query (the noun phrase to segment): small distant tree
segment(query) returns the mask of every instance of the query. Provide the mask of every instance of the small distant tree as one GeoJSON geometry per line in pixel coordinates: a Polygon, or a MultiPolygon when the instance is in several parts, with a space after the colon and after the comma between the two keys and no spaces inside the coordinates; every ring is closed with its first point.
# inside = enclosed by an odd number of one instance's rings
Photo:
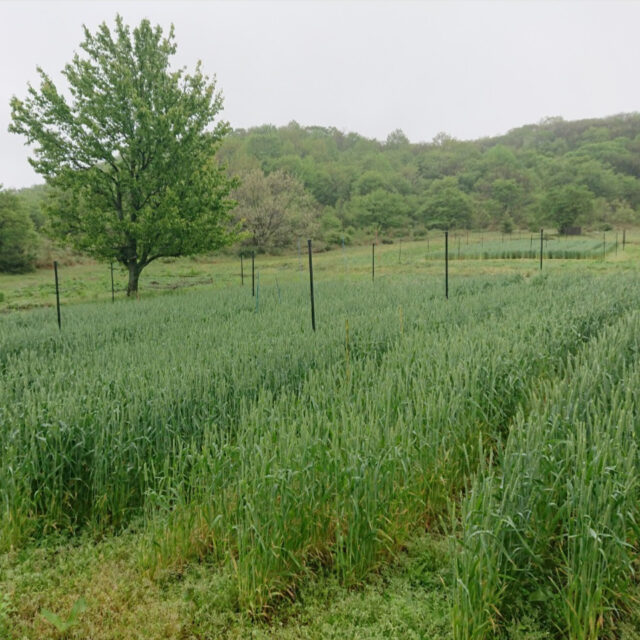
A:
{"type": "Polygon", "coordinates": [[[232,203],[227,197],[234,184],[214,159],[219,143],[230,127],[224,122],[213,123],[222,107],[222,96],[215,92],[215,82],[203,75],[199,63],[193,75],[187,75],[184,69],[170,70],[170,59],[176,50],[173,27],[166,38],[159,26],[154,27],[145,19],[133,31],[117,16],[114,34],[104,22],[93,35],[84,27],[83,55],[77,54],[62,72],[70,88],[69,100],[40,68],[40,89],[29,86],[26,100],[12,99],[12,132],[24,135],[35,147],[30,163],[54,190],[49,209],[54,233],[77,248],[100,259],[120,261],[129,271],[128,295],[138,291],[139,274],[150,262],[164,256],[190,255],[222,246],[234,239],[228,225],[232,203]]]}
{"type": "Polygon", "coordinates": [[[426,198],[419,215],[427,225],[445,228],[466,228],[470,226],[472,210],[472,199],[459,188],[458,181],[455,177],[447,177],[432,182],[426,194],[426,198]]]}
{"type": "Polygon", "coordinates": [[[377,171],[364,171],[353,184],[353,196],[363,196],[377,190],[391,190],[389,180],[381,173],[377,171]]]}
{"type": "Polygon", "coordinates": [[[15,193],[2,190],[0,184],[0,272],[15,273],[20,273],[32,270],[35,265],[37,242],[37,237],[31,220],[27,211],[23,207],[19,198],[15,193]]]}
{"type": "Polygon", "coordinates": [[[282,248],[292,244],[295,239],[301,235],[307,236],[313,234],[317,225],[317,204],[298,179],[282,171],[276,171],[265,176],[259,168],[242,176],[241,183],[233,194],[238,204],[234,212],[236,220],[246,233],[245,245],[264,251],[282,248]]]}
{"type": "Polygon", "coordinates": [[[388,134],[384,145],[390,148],[395,148],[407,146],[410,144],[410,141],[401,129],[396,129],[388,134]]]}
{"type": "Polygon", "coordinates": [[[514,223],[512,218],[507,214],[505,214],[500,221],[500,228],[502,233],[507,234],[512,234],[514,227],[514,223]]]}
{"type": "Polygon", "coordinates": [[[400,194],[382,189],[375,189],[365,195],[354,196],[349,202],[346,213],[349,220],[361,227],[375,228],[385,232],[389,230],[408,226],[410,219],[411,207],[407,198],[400,194]]]}
{"type": "Polygon", "coordinates": [[[503,214],[512,215],[514,211],[517,207],[522,197],[523,189],[515,179],[495,179],[491,185],[491,197],[495,200],[500,203],[503,214]]]}
{"type": "Polygon", "coordinates": [[[560,233],[564,233],[568,227],[573,226],[580,219],[588,218],[593,211],[594,199],[592,192],[582,185],[569,184],[553,188],[547,194],[542,202],[543,217],[554,223],[560,233]]]}

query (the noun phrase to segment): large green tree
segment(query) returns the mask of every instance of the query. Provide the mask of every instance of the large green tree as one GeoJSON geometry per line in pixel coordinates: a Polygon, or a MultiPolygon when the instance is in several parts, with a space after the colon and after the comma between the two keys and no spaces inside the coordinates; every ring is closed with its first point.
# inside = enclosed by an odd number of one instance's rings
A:
{"type": "Polygon", "coordinates": [[[144,20],[132,31],[118,15],[113,33],[104,22],[93,35],[85,26],[81,51],[61,72],[68,82],[68,97],[56,87],[50,77],[39,67],[40,89],[29,86],[26,100],[12,99],[12,131],[24,135],[35,147],[31,163],[52,188],[53,196],[49,208],[54,232],[77,248],[100,259],[120,261],[129,271],[128,295],[137,291],[140,272],[151,262],[159,257],[189,255],[213,249],[228,243],[234,235],[228,224],[233,203],[227,197],[234,184],[214,157],[221,140],[228,131],[228,123],[215,120],[222,107],[222,98],[215,88],[215,81],[202,74],[199,62],[192,76],[183,69],[171,70],[170,60],[176,50],[173,27],[165,38],[162,29],[144,20]]]}

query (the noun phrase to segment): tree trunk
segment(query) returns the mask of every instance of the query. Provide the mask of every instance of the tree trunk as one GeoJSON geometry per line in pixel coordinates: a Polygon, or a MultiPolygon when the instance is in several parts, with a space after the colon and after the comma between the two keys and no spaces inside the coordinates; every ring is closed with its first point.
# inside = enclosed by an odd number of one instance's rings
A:
{"type": "Polygon", "coordinates": [[[127,289],[127,296],[137,295],[138,289],[138,284],[139,276],[143,268],[135,262],[130,262],[128,265],[129,277],[127,289]]]}

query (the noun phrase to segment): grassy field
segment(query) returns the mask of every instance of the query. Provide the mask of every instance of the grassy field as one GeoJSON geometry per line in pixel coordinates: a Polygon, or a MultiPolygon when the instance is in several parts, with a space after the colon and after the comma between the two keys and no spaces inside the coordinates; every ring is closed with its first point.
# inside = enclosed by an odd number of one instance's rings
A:
{"type": "MultiPolygon", "coordinates": [[[[451,232],[449,248],[451,277],[506,273],[530,274],[539,268],[539,238],[525,231],[506,236],[498,233],[481,233],[451,232]]],[[[241,279],[240,258],[233,256],[220,256],[159,260],[144,269],[140,281],[141,297],[148,297],[187,288],[221,289],[239,286],[241,279]]],[[[616,232],[606,232],[606,252],[603,252],[603,234],[566,239],[549,236],[545,246],[545,257],[554,256],[546,267],[552,270],[604,271],[609,269],[612,262],[620,269],[635,269],[640,231],[627,230],[624,252],[620,233],[616,250],[616,232]],[[571,259],[576,257],[587,258],[584,265],[571,259]]],[[[433,230],[428,237],[419,241],[397,240],[392,244],[377,244],[375,250],[376,278],[406,273],[435,275],[443,273],[444,234],[433,230]]],[[[0,274],[0,312],[55,305],[54,275],[52,267],[20,276],[0,274]]],[[[62,304],[111,300],[110,266],[85,260],[80,264],[59,267],[62,304]]],[[[371,278],[371,245],[342,248],[315,254],[314,263],[317,276],[341,279],[371,278]]],[[[306,246],[302,243],[299,255],[297,250],[280,256],[257,256],[256,265],[263,287],[275,287],[277,283],[297,282],[307,278],[307,263],[306,246]]],[[[127,280],[126,271],[117,264],[113,269],[116,298],[125,296],[127,280]]],[[[250,259],[244,259],[245,286],[250,286],[251,266],[250,259]]]]}
{"type": "MultiPolygon", "coordinates": [[[[249,278],[241,287],[238,260],[223,257],[155,264],[143,277],[140,301],[110,300],[109,268],[88,264],[62,270],[63,332],[48,307],[0,315],[0,638],[476,638],[635,637],[638,628],[634,570],[639,539],[638,379],[640,285],[637,278],[638,246],[582,260],[550,259],[540,274],[536,260],[465,259],[451,263],[450,300],[444,300],[442,238],[376,247],[376,280],[371,280],[371,246],[315,254],[317,333],[310,331],[307,263],[296,255],[258,258],[259,290],[252,298],[249,278]]],[[[51,304],[51,271],[0,281],[4,310],[51,304]]]]}

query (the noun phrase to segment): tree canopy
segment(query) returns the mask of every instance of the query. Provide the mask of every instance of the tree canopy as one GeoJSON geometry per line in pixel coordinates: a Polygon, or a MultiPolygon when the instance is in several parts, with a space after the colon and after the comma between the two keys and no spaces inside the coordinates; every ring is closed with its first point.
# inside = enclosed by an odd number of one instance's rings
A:
{"type": "Polygon", "coordinates": [[[233,194],[238,203],[234,213],[238,222],[246,232],[245,246],[262,251],[272,251],[291,245],[294,239],[302,236],[311,237],[315,230],[318,205],[299,180],[282,171],[276,171],[266,176],[257,168],[241,176],[240,184],[233,194]]]}
{"type": "Polygon", "coordinates": [[[14,192],[3,190],[0,184],[0,272],[21,273],[32,270],[34,268],[37,239],[32,222],[23,206],[20,198],[14,192]]]}
{"type": "Polygon", "coordinates": [[[29,87],[26,99],[13,98],[11,131],[26,136],[27,142],[35,145],[31,164],[51,188],[48,206],[53,232],[77,248],[100,259],[117,260],[129,269],[128,294],[137,291],[139,275],[143,268],[158,257],[188,255],[215,249],[230,242],[235,235],[229,225],[232,202],[227,196],[235,184],[214,157],[222,138],[230,131],[227,122],[215,121],[222,107],[222,95],[216,91],[215,81],[202,74],[200,63],[192,75],[170,68],[170,58],[176,51],[173,28],[165,38],[162,29],[144,20],[132,31],[118,15],[113,33],[104,22],[93,35],[85,26],[81,50],[62,71],[69,87],[69,98],[40,67],[40,88],[29,87]]]}
{"type": "Polygon", "coordinates": [[[580,199],[580,206],[573,210],[574,223],[587,227],[640,222],[640,114],[628,114],[606,118],[569,122],[557,117],[515,129],[502,136],[463,142],[441,132],[430,143],[410,143],[401,131],[394,131],[382,142],[329,127],[303,127],[295,122],[283,127],[266,126],[234,131],[224,142],[220,151],[231,167],[258,169],[266,175],[283,170],[299,179],[320,206],[320,228],[327,230],[327,241],[379,232],[392,236],[434,227],[496,228],[508,231],[515,227],[535,229],[553,222],[561,230],[567,225],[558,219],[558,189],[572,185],[576,190],[568,189],[580,199]]]}

